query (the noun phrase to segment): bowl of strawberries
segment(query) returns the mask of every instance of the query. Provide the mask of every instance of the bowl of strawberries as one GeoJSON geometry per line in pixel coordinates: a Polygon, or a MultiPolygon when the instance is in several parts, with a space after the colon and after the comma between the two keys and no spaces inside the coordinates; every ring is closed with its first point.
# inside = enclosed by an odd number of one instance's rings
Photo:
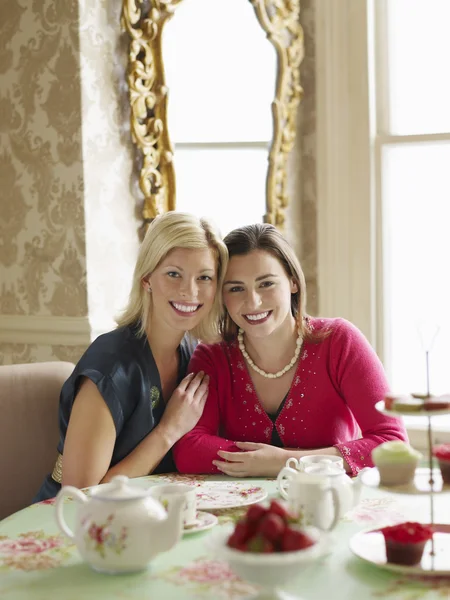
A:
{"type": "Polygon", "coordinates": [[[299,527],[281,502],[272,499],[270,505],[254,504],[249,507],[244,517],[236,523],[232,529],[223,529],[218,531],[209,538],[210,546],[216,553],[218,557],[226,561],[234,572],[244,580],[257,584],[265,589],[264,593],[253,598],[274,598],[293,599],[298,597],[284,594],[280,589],[291,579],[298,575],[301,564],[316,560],[322,553],[321,532],[313,527],[299,527]]]}

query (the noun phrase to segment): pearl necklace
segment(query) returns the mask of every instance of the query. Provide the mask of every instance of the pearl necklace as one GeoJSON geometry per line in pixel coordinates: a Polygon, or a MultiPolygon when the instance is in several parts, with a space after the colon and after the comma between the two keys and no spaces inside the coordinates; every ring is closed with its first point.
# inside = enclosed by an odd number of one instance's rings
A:
{"type": "Polygon", "coordinates": [[[263,370],[256,365],[251,358],[248,353],[245,347],[244,341],[243,330],[239,327],[238,339],[239,347],[244,357],[252,369],[264,377],[273,379],[278,378],[282,376],[291,369],[296,363],[298,359],[303,341],[301,330],[299,329],[296,343],[296,347],[293,358],[291,360],[285,367],[276,373],[268,373],[263,370]]]}

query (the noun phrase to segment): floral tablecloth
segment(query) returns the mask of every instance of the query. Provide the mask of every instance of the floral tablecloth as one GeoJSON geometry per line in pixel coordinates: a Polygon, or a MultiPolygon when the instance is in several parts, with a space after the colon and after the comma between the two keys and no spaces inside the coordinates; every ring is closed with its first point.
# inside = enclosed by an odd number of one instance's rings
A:
{"type": "MultiPolygon", "coordinates": [[[[225,564],[212,557],[205,546],[208,531],[185,536],[174,549],[157,557],[148,571],[139,574],[114,576],[96,573],[82,562],[74,545],[60,533],[55,522],[53,501],[47,501],[27,508],[0,522],[0,599],[5,600],[46,600],[59,597],[65,600],[104,600],[183,599],[243,600],[257,591],[254,587],[235,576],[225,564]]],[[[297,578],[286,589],[306,600],[365,600],[381,598],[388,600],[419,600],[450,599],[450,578],[404,578],[364,563],[351,554],[348,544],[351,535],[364,528],[421,517],[427,514],[429,503],[427,496],[409,496],[387,495],[377,490],[364,488],[360,504],[343,518],[332,535],[330,553],[315,563],[303,567],[297,578]]],[[[173,480],[200,486],[207,480],[232,482],[226,477],[195,477],[176,475],[162,475],[135,480],[138,485],[151,485],[173,480]]],[[[450,523],[450,503],[447,495],[435,497],[436,522],[450,523]]],[[[246,509],[237,508],[215,511],[219,518],[219,527],[238,518],[246,509]]],[[[269,497],[277,497],[275,480],[246,480],[246,483],[267,489],[269,497]]],[[[69,501],[64,511],[70,525],[73,520],[75,504],[69,501]]]]}

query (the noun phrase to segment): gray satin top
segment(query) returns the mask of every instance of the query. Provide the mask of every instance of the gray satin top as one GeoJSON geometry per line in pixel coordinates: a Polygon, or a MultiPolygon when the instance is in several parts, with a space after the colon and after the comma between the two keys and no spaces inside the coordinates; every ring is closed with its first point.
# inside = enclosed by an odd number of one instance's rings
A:
{"type": "MultiPolygon", "coordinates": [[[[127,456],[152,430],[160,421],[165,409],[165,402],[163,398],[159,373],[146,337],[138,337],[136,327],[129,326],[120,328],[100,336],[90,345],[63,386],[60,395],[59,417],[60,439],[57,450],[63,455],[65,437],[74,400],[84,377],[91,379],[96,385],[111,413],[116,430],[116,439],[111,462],[111,467],[127,456]]],[[[185,335],[179,347],[180,359],[179,363],[178,382],[185,376],[191,355],[196,345],[185,335]]],[[[48,475],[33,502],[39,501],[55,496],[61,486],[48,475]]],[[[172,472],[176,470],[170,450],[155,469],[154,473],[172,472]]]]}

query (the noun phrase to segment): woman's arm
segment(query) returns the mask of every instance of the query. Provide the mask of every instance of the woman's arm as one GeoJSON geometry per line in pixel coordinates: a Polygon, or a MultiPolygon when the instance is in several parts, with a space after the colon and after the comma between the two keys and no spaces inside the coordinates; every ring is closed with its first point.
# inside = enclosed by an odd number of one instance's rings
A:
{"type": "Polygon", "coordinates": [[[174,459],[179,473],[195,473],[212,474],[221,473],[213,463],[218,457],[218,451],[222,450],[231,452],[239,450],[233,442],[219,436],[219,430],[221,422],[219,399],[222,404],[230,401],[229,394],[226,388],[226,380],[229,375],[229,366],[221,349],[217,346],[213,347],[199,344],[193,354],[189,367],[190,372],[201,370],[209,375],[210,381],[208,396],[203,412],[196,426],[175,444],[173,450],[174,459]]]}
{"type": "Polygon", "coordinates": [[[64,444],[62,475],[62,485],[72,485],[80,488],[98,484],[107,473],[111,460],[116,438],[116,430],[110,410],[100,394],[96,386],[91,380],[86,378],[82,383],[73,404],[64,444]]]}
{"type": "Polygon", "coordinates": [[[151,473],[178,439],[195,425],[202,412],[207,395],[208,379],[199,373],[195,377],[191,374],[184,379],[174,392],[168,403],[161,422],[138,444],[134,450],[121,461],[110,468],[116,437],[116,430],[110,410],[96,386],[89,378],[84,380],[76,397],[72,409],[64,445],[63,464],[63,485],[73,485],[77,487],[86,487],[110,480],[114,475],[124,474],[130,477],[139,477],[151,473]]]}
{"type": "MultiPolygon", "coordinates": [[[[220,472],[224,473],[232,477],[276,477],[281,469],[285,466],[288,459],[293,457],[299,459],[304,456],[326,454],[341,456],[340,452],[334,447],[325,448],[310,450],[303,450],[295,448],[280,448],[269,444],[249,442],[236,442],[236,446],[242,451],[236,452],[228,452],[220,450],[218,453],[218,457],[214,462],[220,472]]],[[[348,465],[344,459],[344,466],[347,471],[351,471],[348,465]]]]}
{"type": "Polygon", "coordinates": [[[408,441],[407,434],[401,419],[388,416],[381,413],[375,408],[375,404],[383,398],[390,388],[382,365],[377,355],[361,332],[350,323],[340,319],[332,336],[330,354],[330,366],[331,376],[339,392],[344,399],[354,416],[361,430],[362,437],[356,440],[345,441],[334,446],[341,453],[354,475],[365,466],[372,466],[371,453],[374,448],[385,441],[396,440],[408,441]]]}

